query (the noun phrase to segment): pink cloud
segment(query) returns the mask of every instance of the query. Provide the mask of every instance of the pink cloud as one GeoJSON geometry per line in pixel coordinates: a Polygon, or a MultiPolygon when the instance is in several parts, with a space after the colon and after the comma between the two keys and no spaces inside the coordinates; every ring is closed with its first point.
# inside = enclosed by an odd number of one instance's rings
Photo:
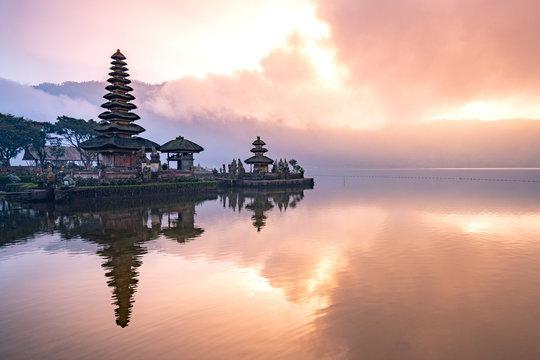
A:
{"type": "Polygon", "coordinates": [[[319,0],[318,16],[330,26],[332,39],[337,51],[337,59],[348,67],[355,83],[367,86],[382,103],[390,120],[407,119],[422,119],[437,107],[456,106],[476,99],[499,100],[509,96],[521,96],[540,95],[540,70],[535,59],[540,57],[539,38],[537,28],[537,15],[540,11],[540,3],[530,0],[522,0],[513,2],[485,0],[459,1],[451,0],[435,1],[413,0],[406,1],[396,0],[368,1],[344,0],[329,1],[319,0]]]}

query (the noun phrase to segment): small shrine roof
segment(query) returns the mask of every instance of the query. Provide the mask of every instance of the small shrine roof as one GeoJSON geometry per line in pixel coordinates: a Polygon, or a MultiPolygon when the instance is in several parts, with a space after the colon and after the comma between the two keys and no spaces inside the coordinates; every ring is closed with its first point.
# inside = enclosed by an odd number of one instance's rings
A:
{"type": "Polygon", "coordinates": [[[175,139],[168,142],[162,145],[159,149],[159,151],[164,152],[200,152],[205,149],[199,145],[180,136],[175,139]]]}

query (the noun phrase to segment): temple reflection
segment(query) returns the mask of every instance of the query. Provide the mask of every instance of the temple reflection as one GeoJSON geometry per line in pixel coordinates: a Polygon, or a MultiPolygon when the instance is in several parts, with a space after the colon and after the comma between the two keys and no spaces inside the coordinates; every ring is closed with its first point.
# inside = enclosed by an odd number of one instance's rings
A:
{"type": "Polygon", "coordinates": [[[280,212],[284,212],[289,208],[294,208],[304,197],[304,189],[285,189],[265,190],[239,189],[239,190],[227,192],[222,192],[219,194],[220,202],[225,209],[227,207],[235,211],[241,212],[244,208],[254,213],[251,217],[253,226],[259,231],[266,225],[267,216],[266,213],[277,207],[280,212]]]}
{"type": "Polygon", "coordinates": [[[43,204],[38,207],[29,208],[16,203],[8,202],[4,200],[0,200],[0,247],[20,242],[24,242],[35,234],[53,231],[55,226],[54,216],[52,214],[53,205],[43,204]]]}
{"type": "Polygon", "coordinates": [[[147,226],[146,218],[148,213],[147,209],[143,208],[130,211],[117,211],[98,214],[82,214],[82,221],[86,226],[81,228],[80,237],[100,245],[100,250],[96,253],[105,259],[102,266],[106,271],[107,283],[112,289],[115,308],[116,322],[120,327],[128,326],[134,300],[133,298],[138,282],[138,269],[142,264],[142,255],[146,253],[146,249],[142,245],[146,242],[156,238],[159,233],[157,229],[147,226]]]}
{"type": "Polygon", "coordinates": [[[183,243],[196,238],[204,233],[203,229],[195,226],[195,205],[212,198],[204,197],[189,200],[142,203],[124,202],[121,207],[117,204],[90,203],[85,205],[71,206],[62,206],[50,204],[26,204],[22,205],[4,202],[0,214],[1,234],[0,247],[26,240],[36,234],[57,231],[63,240],[81,239],[98,245],[97,255],[104,259],[103,266],[108,286],[112,288],[112,296],[115,307],[116,324],[121,327],[126,327],[130,321],[138,281],[139,269],[142,264],[142,256],[147,253],[145,243],[163,236],[168,239],[183,243]]]}
{"type": "Polygon", "coordinates": [[[174,209],[174,211],[168,211],[166,214],[166,224],[161,225],[161,231],[167,238],[175,240],[180,243],[184,243],[201,235],[205,232],[203,229],[195,226],[194,222],[195,216],[195,205],[190,203],[191,204],[185,204],[174,209]]]}

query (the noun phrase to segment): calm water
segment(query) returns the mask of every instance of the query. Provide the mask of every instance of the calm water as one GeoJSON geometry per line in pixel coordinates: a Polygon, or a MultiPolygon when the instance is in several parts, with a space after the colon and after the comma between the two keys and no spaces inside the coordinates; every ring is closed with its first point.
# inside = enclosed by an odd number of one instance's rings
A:
{"type": "Polygon", "coordinates": [[[40,205],[25,206],[3,203],[0,217],[0,359],[474,359],[539,359],[540,351],[540,170],[435,170],[365,171],[349,176],[317,176],[315,190],[258,193],[252,192],[220,194],[217,198],[139,203],[137,199],[119,204],[81,204],[75,208],[40,205]]]}

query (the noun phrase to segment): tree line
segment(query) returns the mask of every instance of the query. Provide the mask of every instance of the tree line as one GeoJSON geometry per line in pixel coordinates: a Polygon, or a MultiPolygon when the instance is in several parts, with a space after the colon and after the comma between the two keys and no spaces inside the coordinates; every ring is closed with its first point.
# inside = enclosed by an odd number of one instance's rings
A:
{"type": "Polygon", "coordinates": [[[0,167],[6,167],[11,166],[11,159],[15,158],[20,152],[27,148],[31,148],[37,155],[38,160],[41,165],[46,161],[47,153],[46,148],[49,147],[49,154],[58,159],[64,155],[63,143],[69,144],[77,150],[85,167],[89,166],[95,159],[95,154],[85,152],[80,146],[81,143],[98,135],[94,130],[97,122],[91,119],[89,120],[79,119],[60,115],[55,123],[41,122],[31,120],[9,114],[0,113],[0,167]]]}

